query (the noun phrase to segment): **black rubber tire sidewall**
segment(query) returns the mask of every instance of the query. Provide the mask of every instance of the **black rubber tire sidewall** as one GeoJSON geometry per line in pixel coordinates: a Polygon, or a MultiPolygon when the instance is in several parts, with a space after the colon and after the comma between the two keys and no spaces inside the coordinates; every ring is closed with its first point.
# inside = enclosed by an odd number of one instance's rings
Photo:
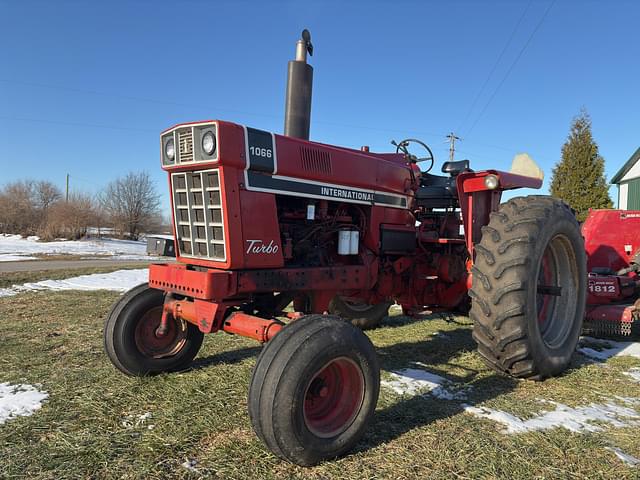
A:
{"type": "Polygon", "coordinates": [[[539,325],[536,306],[537,284],[533,281],[529,282],[525,310],[528,321],[527,326],[532,358],[538,369],[539,375],[543,378],[560,374],[568,365],[575,350],[582,330],[582,317],[585,309],[579,307],[586,303],[586,282],[587,276],[583,242],[580,233],[571,222],[565,218],[561,218],[556,221],[550,222],[548,228],[543,229],[535,247],[532,259],[532,274],[536,275],[545,250],[552,238],[559,234],[564,235],[571,244],[576,255],[576,262],[578,282],[578,298],[575,299],[577,306],[575,314],[578,318],[574,319],[570,331],[563,344],[556,348],[551,348],[544,342],[539,325]]]}
{"type": "Polygon", "coordinates": [[[138,322],[146,312],[155,307],[162,305],[164,301],[164,291],[149,288],[146,283],[131,290],[115,303],[106,320],[104,333],[105,337],[105,350],[114,365],[125,374],[138,376],[155,374],[183,369],[195,358],[201,346],[203,339],[203,333],[194,325],[187,323],[187,335],[184,346],[174,355],[169,357],[156,359],[147,357],[139,351],[135,343],[135,332],[138,322]]]}
{"type": "Polygon", "coordinates": [[[379,393],[380,374],[378,360],[371,342],[360,330],[336,317],[313,315],[296,321],[281,332],[266,346],[256,365],[249,392],[250,413],[256,433],[276,455],[293,463],[308,466],[342,455],[351,449],[362,436],[373,414],[379,393]],[[354,361],[361,369],[365,387],[362,405],[353,422],[345,431],[333,438],[320,438],[309,431],[304,421],[303,404],[307,386],[313,375],[331,360],[338,357],[346,357],[354,361]],[[287,329],[296,326],[296,330],[286,336],[287,329]],[[260,365],[265,361],[269,365],[260,365]]]}
{"type": "MultiPolygon", "coordinates": [[[[473,336],[478,345],[478,352],[489,366],[498,371],[515,377],[539,380],[560,374],[569,364],[581,333],[587,290],[586,255],[578,222],[569,207],[561,201],[547,196],[514,197],[501,205],[497,212],[491,213],[489,224],[482,227],[482,240],[475,245],[472,287],[468,293],[473,300],[470,316],[474,324],[473,336]],[[574,269],[573,292],[564,291],[562,301],[575,302],[574,316],[565,320],[570,323],[555,347],[549,346],[541,334],[536,306],[538,285],[538,275],[543,255],[552,240],[558,236],[564,244],[557,252],[560,263],[556,267],[566,274],[568,268],[574,269]]],[[[567,312],[555,311],[556,318],[570,314],[571,308],[567,312]]]]}

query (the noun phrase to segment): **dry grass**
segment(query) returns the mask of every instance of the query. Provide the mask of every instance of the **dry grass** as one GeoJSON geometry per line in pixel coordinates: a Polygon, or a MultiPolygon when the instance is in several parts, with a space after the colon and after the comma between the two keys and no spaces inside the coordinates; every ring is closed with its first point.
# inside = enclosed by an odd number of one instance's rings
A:
{"type": "MultiPolygon", "coordinates": [[[[461,402],[438,400],[430,396],[401,397],[383,388],[376,416],[363,441],[350,456],[306,470],[281,461],[269,453],[252,433],[246,409],[246,396],[250,374],[260,347],[248,339],[220,334],[208,336],[192,371],[140,379],[126,378],[111,366],[102,349],[102,321],[117,295],[113,293],[41,292],[0,299],[0,382],[40,384],[51,396],[42,409],[30,417],[22,417],[0,425],[0,478],[240,478],[395,478],[637,478],[638,472],[618,461],[606,447],[613,444],[640,458],[640,441],[635,428],[606,429],[601,434],[574,434],[562,429],[516,435],[504,435],[495,423],[462,413],[461,402]],[[180,466],[186,460],[196,460],[197,473],[180,466]],[[152,414],[145,422],[135,422],[146,411],[152,414]]],[[[448,322],[436,316],[419,322],[403,317],[393,317],[387,326],[368,333],[376,345],[385,371],[408,367],[418,360],[434,372],[471,387],[469,402],[502,409],[527,417],[540,410],[539,397],[578,406],[613,395],[640,398],[640,388],[621,373],[630,367],[640,365],[638,359],[612,359],[606,364],[592,364],[577,354],[567,375],[541,383],[519,382],[492,373],[477,357],[466,318],[460,317],[448,322]]]]}

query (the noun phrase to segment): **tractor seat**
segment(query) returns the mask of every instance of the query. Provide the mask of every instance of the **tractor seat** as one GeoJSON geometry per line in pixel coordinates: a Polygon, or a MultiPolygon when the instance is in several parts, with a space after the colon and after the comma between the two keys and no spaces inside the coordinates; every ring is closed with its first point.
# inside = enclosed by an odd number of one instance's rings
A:
{"type": "Polygon", "coordinates": [[[470,164],[469,160],[462,160],[458,161],[450,161],[444,162],[442,166],[441,171],[454,177],[463,172],[470,170],[470,164]]]}
{"type": "Polygon", "coordinates": [[[422,173],[420,177],[420,186],[416,192],[416,200],[418,204],[427,208],[452,208],[458,206],[458,201],[456,181],[456,176],[463,172],[470,171],[469,164],[469,160],[445,162],[442,167],[442,172],[450,175],[448,176],[433,175],[428,173],[422,173]]]}
{"type": "Polygon", "coordinates": [[[420,185],[415,195],[416,200],[420,206],[428,208],[442,208],[455,207],[458,202],[455,177],[447,176],[432,175],[428,173],[422,173],[420,179],[420,185]]]}

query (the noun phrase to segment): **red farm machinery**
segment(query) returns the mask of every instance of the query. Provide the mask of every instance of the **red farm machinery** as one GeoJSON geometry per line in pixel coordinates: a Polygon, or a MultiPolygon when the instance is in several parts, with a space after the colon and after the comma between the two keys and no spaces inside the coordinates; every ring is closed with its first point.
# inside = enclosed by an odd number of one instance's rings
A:
{"type": "Polygon", "coordinates": [[[561,373],[567,366],[580,336],[587,292],[586,251],[577,220],[566,204],[546,196],[517,197],[501,204],[501,192],[524,187],[539,188],[543,180],[522,173],[537,168],[473,171],[467,161],[444,162],[441,175],[430,173],[435,161],[429,147],[413,138],[394,143],[395,152],[380,153],[309,142],[312,68],[306,60],[312,48],[307,30],[297,44],[295,60],[289,63],[284,136],[219,120],[179,124],[160,135],[162,168],[169,174],[177,263],[150,265],[149,283],[130,290],[113,306],[105,325],[105,350],[116,367],[128,375],[146,375],[186,368],[197,354],[205,333],[224,332],[250,337],[264,344],[251,377],[248,405],[251,422],[258,437],[279,457],[301,465],[311,465],[346,453],[358,442],[374,412],[380,386],[380,370],[375,350],[362,329],[377,326],[394,301],[407,313],[429,307],[469,311],[480,356],[495,370],[519,378],[541,379],[561,373]]]}
{"type": "Polygon", "coordinates": [[[637,328],[640,311],[640,211],[610,210],[592,210],[582,226],[588,260],[587,267],[589,272],[587,306],[584,327],[585,332],[603,336],[638,336],[637,328]]]}

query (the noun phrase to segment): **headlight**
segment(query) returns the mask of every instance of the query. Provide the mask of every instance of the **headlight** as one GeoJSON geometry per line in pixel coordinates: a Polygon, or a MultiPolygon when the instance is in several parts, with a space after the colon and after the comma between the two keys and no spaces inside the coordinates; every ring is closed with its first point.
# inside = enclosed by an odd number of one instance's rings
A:
{"type": "Polygon", "coordinates": [[[493,190],[497,188],[499,185],[499,180],[497,176],[492,174],[488,174],[484,179],[484,183],[487,189],[493,190]]]}
{"type": "Polygon", "coordinates": [[[173,138],[170,138],[166,143],[164,148],[166,157],[169,161],[173,161],[175,157],[175,147],[173,138]]]}
{"type": "Polygon", "coordinates": [[[202,149],[207,155],[212,156],[216,149],[216,137],[212,131],[207,131],[202,137],[201,146],[202,144],[202,149]]]}

